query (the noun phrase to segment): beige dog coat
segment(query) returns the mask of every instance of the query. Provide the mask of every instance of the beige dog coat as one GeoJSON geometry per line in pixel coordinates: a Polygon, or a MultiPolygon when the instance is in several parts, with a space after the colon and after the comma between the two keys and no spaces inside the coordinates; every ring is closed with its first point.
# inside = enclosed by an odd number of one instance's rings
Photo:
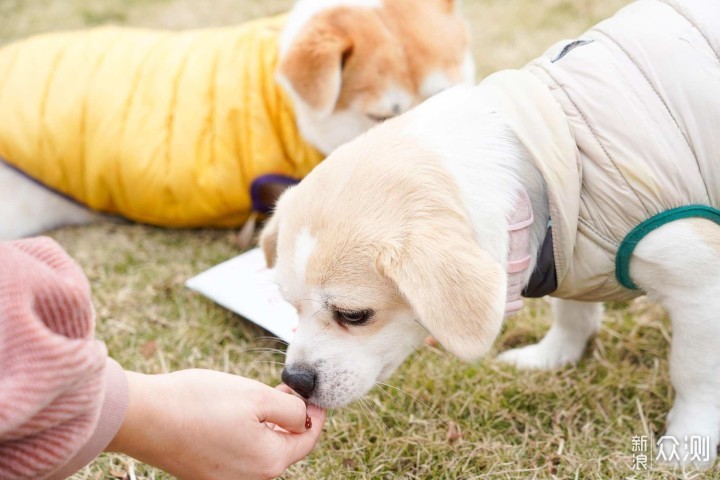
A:
{"type": "Polygon", "coordinates": [[[705,217],[720,223],[720,115],[720,2],[704,0],[640,0],[619,11],[616,15],[592,28],[578,40],[561,42],[521,71],[504,71],[490,76],[483,82],[492,92],[492,101],[536,161],[546,181],[549,195],[557,288],[553,296],[591,301],[631,298],[639,294],[629,276],[629,261],[635,244],[650,230],[678,218],[705,217]]]}

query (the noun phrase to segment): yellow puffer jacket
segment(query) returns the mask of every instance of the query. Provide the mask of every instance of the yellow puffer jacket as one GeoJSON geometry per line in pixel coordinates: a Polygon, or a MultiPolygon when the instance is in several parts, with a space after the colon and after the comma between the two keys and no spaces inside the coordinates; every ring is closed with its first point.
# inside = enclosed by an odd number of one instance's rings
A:
{"type": "Polygon", "coordinates": [[[251,210],[250,186],[257,177],[272,174],[303,178],[323,157],[300,137],[289,99],[274,80],[279,38],[285,17],[272,17],[236,27],[177,32],[165,32],[109,27],[77,32],[42,35],[0,48],[0,157],[29,176],[95,210],[122,215],[133,220],[164,226],[237,226],[245,221],[251,210]]]}

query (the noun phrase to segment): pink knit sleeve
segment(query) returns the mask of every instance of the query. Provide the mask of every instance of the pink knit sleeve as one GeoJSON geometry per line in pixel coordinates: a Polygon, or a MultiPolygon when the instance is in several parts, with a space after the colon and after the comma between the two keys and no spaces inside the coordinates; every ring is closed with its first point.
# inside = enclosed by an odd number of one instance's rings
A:
{"type": "Polygon", "coordinates": [[[94,339],[94,315],[88,282],[77,264],[50,238],[38,238],[0,244],[0,479],[41,479],[64,470],[62,466],[79,468],[107,446],[122,422],[127,404],[127,383],[118,364],[108,361],[105,345],[94,339]]]}

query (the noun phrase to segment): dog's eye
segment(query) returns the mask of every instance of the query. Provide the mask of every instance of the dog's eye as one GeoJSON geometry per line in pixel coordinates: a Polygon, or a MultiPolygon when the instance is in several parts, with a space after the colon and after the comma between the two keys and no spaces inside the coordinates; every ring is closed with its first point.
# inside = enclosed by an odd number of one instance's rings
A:
{"type": "Polygon", "coordinates": [[[370,113],[366,114],[367,117],[374,122],[379,123],[383,122],[393,117],[395,115],[379,115],[369,114],[370,113]]]}
{"type": "Polygon", "coordinates": [[[335,310],[334,312],[335,320],[339,322],[345,323],[352,324],[356,326],[366,323],[375,313],[371,310],[347,311],[335,310]]]}

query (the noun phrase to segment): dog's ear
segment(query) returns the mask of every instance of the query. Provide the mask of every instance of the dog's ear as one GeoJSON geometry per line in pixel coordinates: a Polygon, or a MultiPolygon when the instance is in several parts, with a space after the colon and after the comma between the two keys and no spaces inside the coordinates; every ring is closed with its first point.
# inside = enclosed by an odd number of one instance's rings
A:
{"type": "Polygon", "coordinates": [[[342,74],[344,63],[353,50],[352,39],[334,21],[332,17],[317,17],[304,27],[281,57],[278,68],[278,81],[296,98],[303,102],[319,115],[324,116],[331,114],[339,98],[342,82],[342,74]]]}
{"type": "Polygon", "coordinates": [[[274,206],[273,215],[266,221],[260,234],[258,242],[263,251],[268,268],[274,268],[277,258],[278,240],[280,224],[280,219],[282,215],[282,206],[284,202],[291,202],[290,198],[292,197],[295,186],[289,186],[281,193],[274,206]]]}
{"type": "Polygon", "coordinates": [[[266,261],[267,267],[272,269],[275,265],[277,256],[277,248],[279,224],[279,217],[276,212],[273,216],[268,219],[263,228],[259,238],[259,244],[263,251],[266,261]]]}
{"type": "Polygon", "coordinates": [[[279,215],[276,211],[266,222],[261,232],[259,239],[259,245],[262,249],[265,257],[267,267],[272,269],[275,265],[277,257],[277,249],[279,226],[279,215]]]}
{"type": "Polygon", "coordinates": [[[415,229],[398,248],[390,248],[381,253],[380,268],[383,274],[390,278],[413,309],[419,322],[451,353],[464,360],[473,360],[488,350],[499,333],[503,318],[506,298],[506,276],[500,264],[478,245],[467,227],[444,219],[443,224],[424,229],[415,229]]]}

